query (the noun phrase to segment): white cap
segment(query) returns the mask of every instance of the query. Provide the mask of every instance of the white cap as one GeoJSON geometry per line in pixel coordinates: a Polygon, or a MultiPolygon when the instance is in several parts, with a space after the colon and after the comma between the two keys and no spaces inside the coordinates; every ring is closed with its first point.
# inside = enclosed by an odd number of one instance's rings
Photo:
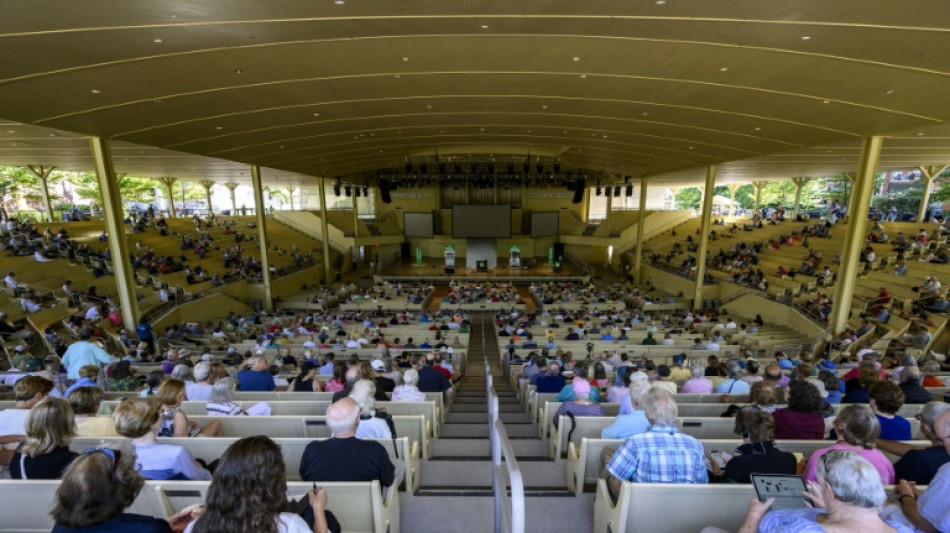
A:
{"type": "Polygon", "coordinates": [[[818,391],[820,397],[824,398],[828,398],[828,393],[825,388],[824,383],[820,379],[813,377],[808,377],[805,381],[814,386],[818,391]]]}
{"type": "Polygon", "coordinates": [[[385,371],[385,366],[384,362],[378,359],[376,359],[371,361],[371,365],[373,369],[380,372],[385,371]]]}

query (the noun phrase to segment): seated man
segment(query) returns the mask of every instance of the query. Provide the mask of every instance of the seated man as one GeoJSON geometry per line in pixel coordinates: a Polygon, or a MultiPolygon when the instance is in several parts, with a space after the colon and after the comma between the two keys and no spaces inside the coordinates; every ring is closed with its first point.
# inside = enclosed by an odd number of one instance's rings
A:
{"type": "Polygon", "coordinates": [[[383,445],[373,440],[357,439],[355,435],[360,423],[360,408],[352,398],[344,398],[327,408],[326,423],[331,432],[331,438],[323,440],[316,440],[307,445],[301,458],[299,473],[303,481],[326,482],[340,482],[379,481],[382,487],[390,487],[401,479],[402,467],[397,477],[397,468],[390,460],[387,452],[383,445]]]}
{"type": "Polygon", "coordinates": [[[708,477],[703,446],[697,439],[679,432],[677,428],[678,409],[673,396],[663,389],[652,388],[643,397],[644,412],[650,425],[646,432],[630,436],[611,459],[606,468],[609,474],[607,486],[615,500],[623,481],[646,483],[708,483],[708,477]]]}
{"type": "Polygon", "coordinates": [[[543,374],[539,373],[535,381],[538,393],[559,393],[564,388],[565,378],[560,375],[560,365],[555,361],[551,361],[543,374]]]}
{"type": "Polygon", "coordinates": [[[276,387],[273,377],[268,370],[269,366],[267,359],[264,355],[255,355],[244,363],[245,368],[238,373],[238,380],[241,391],[274,391],[276,387]]]}
{"type": "MultiPolygon", "coordinates": [[[[575,400],[576,396],[574,392],[574,387],[573,383],[566,383],[559,392],[556,401],[563,402],[567,402],[575,400]]],[[[586,381],[590,379],[590,367],[585,363],[577,363],[574,367],[574,377],[582,379],[586,381]]],[[[597,403],[601,401],[600,391],[598,387],[592,387],[589,397],[590,401],[597,403]]],[[[540,390],[540,385],[538,392],[546,392],[540,390]]]]}
{"type": "MultiPolygon", "coordinates": [[[[901,480],[899,485],[895,486],[895,492],[904,515],[907,519],[917,530],[927,532],[950,531],[950,511],[945,503],[950,492],[950,466],[943,464],[930,482],[926,491],[922,491],[906,480],[901,480]]],[[[950,423],[950,412],[946,412],[937,417],[933,428],[935,436],[939,439],[946,451],[950,453],[950,423]]]]}
{"type": "Polygon", "coordinates": [[[928,485],[942,466],[950,462],[950,456],[934,428],[937,418],[950,411],[950,404],[935,401],[925,405],[919,414],[920,426],[920,432],[924,435],[925,439],[931,441],[932,446],[922,448],[906,443],[882,439],[878,439],[876,445],[879,450],[901,457],[894,465],[896,479],[911,482],[917,485],[928,485]]]}

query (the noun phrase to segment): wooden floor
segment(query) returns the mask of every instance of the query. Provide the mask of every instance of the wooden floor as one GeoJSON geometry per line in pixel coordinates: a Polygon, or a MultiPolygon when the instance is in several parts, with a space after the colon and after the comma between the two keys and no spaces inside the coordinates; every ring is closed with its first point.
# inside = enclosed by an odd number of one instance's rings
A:
{"type": "Polygon", "coordinates": [[[376,274],[382,277],[416,277],[422,279],[443,278],[447,280],[453,279],[474,278],[488,280],[547,277],[554,278],[577,279],[581,277],[581,272],[572,264],[564,264],[561,273],[555,273],[552,266],[543,263],[526,270],[517,268],[501,267],[497,268],[493,271],[486,273],[463,267],[457,267],[454,274],[444,274],[444,261],[440,258],[425,258],[423,265],[416,265],[414,260],[405,260],[393,263],[376,274]]]}

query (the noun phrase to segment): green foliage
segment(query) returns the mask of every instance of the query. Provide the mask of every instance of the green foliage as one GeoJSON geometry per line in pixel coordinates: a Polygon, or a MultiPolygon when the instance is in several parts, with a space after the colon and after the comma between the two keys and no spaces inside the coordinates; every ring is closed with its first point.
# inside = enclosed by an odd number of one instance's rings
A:
{"type": "Polygon", "coordinates": [[[700,200],[702,197],[702,191],[697,187],[688,187],[677,190],[675,197],[675,204],[677,209],[684,210],[688,210],[692,209],[696,210],[700,209],[700,200]]]}

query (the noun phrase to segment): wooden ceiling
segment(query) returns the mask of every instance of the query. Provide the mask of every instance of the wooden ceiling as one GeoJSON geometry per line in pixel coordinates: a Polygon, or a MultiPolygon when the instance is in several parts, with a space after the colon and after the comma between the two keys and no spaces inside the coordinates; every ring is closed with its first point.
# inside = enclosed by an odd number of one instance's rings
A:
{"type": "Polygon", "coordinates": [[[83,135],[114,138],[116,170],[142,175],[246,181],[248,163],[270,168],[265,176],[306,185],[314,178],[402,167],[407,155],[528,155],[560,158],[562,171],[582,169],[641,177],[669,184],[701,181],[702,166],[720,164],[720,183],[805,175],[832,175],[856,168],[861,136],[885,135],[882,169],[950,163],[950,53],[950,1],[920,0],[911,5],[890,0],[837,0],[833,2],[754,0],[511,0],[504,2],[481,0],[204,0],[197,2],[143,0],[11,2],[0,19],[0,145],[0,163],[54,164],[65,169],[92,169],[83,135]]]}

